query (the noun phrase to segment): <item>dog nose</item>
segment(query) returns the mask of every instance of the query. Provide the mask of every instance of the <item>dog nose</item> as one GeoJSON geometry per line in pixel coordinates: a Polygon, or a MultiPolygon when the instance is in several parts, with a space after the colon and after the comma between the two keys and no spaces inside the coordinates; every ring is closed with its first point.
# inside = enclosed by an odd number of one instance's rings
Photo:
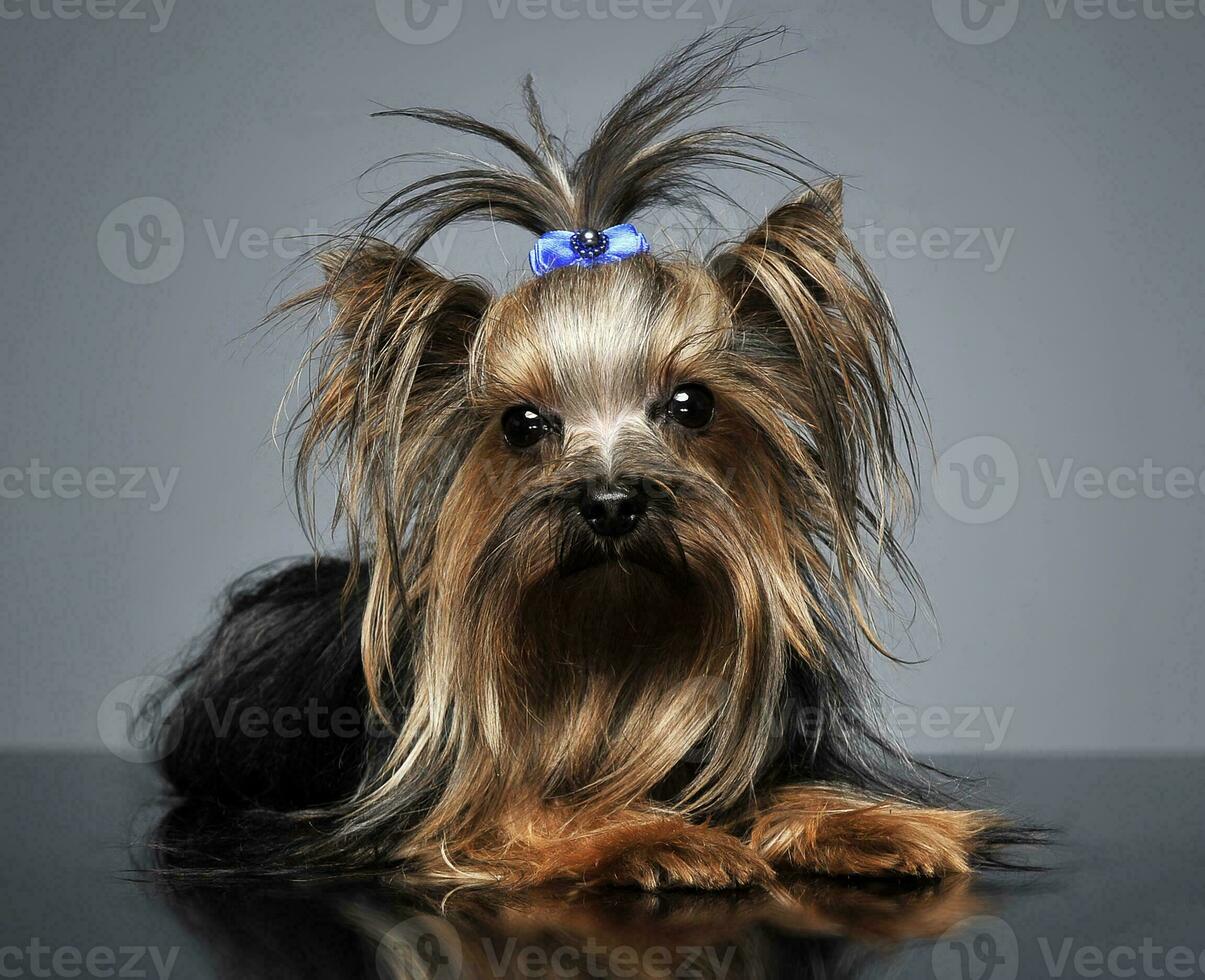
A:
{"type": "Polygon", "coordinates": [[[596,481],[587,483],[579,501],[579,509],[582,516],[591,529],[597,534],[604,537],[616,537],[624,535],[635,529],[647,508],[647,496],[640,488],[596,481]]]}

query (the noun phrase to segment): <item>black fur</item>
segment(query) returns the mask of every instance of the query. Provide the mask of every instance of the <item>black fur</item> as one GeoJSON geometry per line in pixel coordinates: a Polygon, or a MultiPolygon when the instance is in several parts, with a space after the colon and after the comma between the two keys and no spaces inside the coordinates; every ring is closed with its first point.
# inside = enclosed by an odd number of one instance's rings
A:
{"type": "Polygon", "coordinates": [[[192,799],[227,807],[289,811],[333,803],[351,796],[358,785],[373,744],[384,732],[367,722],[367,700],[359,650],[363,587],[349,598],[342,595],[351,567],[346,561],[324,558],[257,570],[236,581],[228,590],[218,625],[174,679],[180,699],[164,723],[160,736],[174,746],[163,761],[163,772],[177,792],[192,799]]]}

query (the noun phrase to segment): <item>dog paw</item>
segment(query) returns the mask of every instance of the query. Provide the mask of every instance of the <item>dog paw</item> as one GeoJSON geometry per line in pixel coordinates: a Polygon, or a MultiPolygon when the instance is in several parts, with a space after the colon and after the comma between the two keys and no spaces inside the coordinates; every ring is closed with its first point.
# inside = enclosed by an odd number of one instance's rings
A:
{"type": "Polygon", "coordinates": [[[832,875],[867,876],[907,876],[936,878],[968,872],[977,837],[993,822],[990,816],[974,811],[957,811],[912,807],[890,803],[867,804],[859,802],[844,807],[828,805],[818,811],[796,812],[782,808],[766,814],[755,823],[751,836],[752,847],[772,865],[832,875]]]}
{"type": "Polygon", "coordinates": [[[669,819],[637,823],[631,826],[594,835],[562,857],[562,869],[575,880],[590,885],[635,887],[648,891],[675,889],[719,890],[750,887],[771,881],[775,873],[765,860],[735,837],[720,830],[669,819]]]}

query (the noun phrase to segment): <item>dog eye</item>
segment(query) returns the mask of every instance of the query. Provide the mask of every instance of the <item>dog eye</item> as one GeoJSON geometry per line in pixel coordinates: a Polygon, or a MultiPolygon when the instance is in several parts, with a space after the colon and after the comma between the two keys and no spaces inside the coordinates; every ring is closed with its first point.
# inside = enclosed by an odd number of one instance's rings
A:
{"type": "Polygon", "coordinates": [[[691,383],[678,386],[671,396],[667,410],[669,416],[680,425],[692,429],[699,429],[707,425],[713,418],[715,403],[714,396],[708,388],[700,384],[691,383]]]}
{"type": "Polygon", "coordinates": [[[503,413],[501,421],[504,438],[511,447],[520,449],[534,446],[545,434],[549,428],[548,424],[535,408],[529,405],[520,405],[509,408],[503,413]]]}

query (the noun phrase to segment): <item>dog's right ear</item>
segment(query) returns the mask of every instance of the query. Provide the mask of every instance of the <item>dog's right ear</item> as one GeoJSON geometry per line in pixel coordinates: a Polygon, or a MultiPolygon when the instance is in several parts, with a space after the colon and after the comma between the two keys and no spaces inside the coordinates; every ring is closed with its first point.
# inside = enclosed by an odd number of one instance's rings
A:
{"type": "Polygon", "coordinates": [[[378,239],[366,239],[319,253],[316,260],[325,273],[325,283],[284,303],[278,313],[309,307],[316,315],[330,310],[329,325],[310,351],[321,367],[310,395],[301,461],[321,442],[344,441],[350,469],[369,461],[363,457],[389,450],[396,456],[414,433],[414,424],[425,425],[447,412],[449,399],[458,399],[470,344],[491,297],[487,288],[475,279],[447,277],[414,256],[378,239]]]}
{"type": "Polygon", "coordinates": [[[415,355],[434,347],[460,361],[490,299],[489,289],[475,279],[446,277],[422,261],[384,241],[369,239],[344,247],[336,247],[320,252],[315,259],[325,274],[325,284],[287,303],[289,307],[309,304],[330,305],[334,313],[326,340],[341,339],[361,356],[387,356],[398,367],[397,357],[407,351],[415,355]]]}
{"type": "Polygon", "coordinates": [[[325,282],[286,301],[276,311],[277,316],[305,312],[315,317],[329,316],[328,325],[312,346],[298,379],[313,378],[291,431],[298,432],[297,475],[303,504],[309,504],[308,488],[315,469],[333,468],[339,472],[339,501],[335,520],[347,518],[354,546],[359,522],[370,509],[399,512],[423,496],[417,481],[444,473],[463,415],[469,347],[492,297],[487,287],[476,279],[447,277],[414,256],[378,239],[358,239],[320,252],[315,258],[325,274],[325,282]],[[390,502],[386,508],[371,508],[376,503],[390,502]]]}

